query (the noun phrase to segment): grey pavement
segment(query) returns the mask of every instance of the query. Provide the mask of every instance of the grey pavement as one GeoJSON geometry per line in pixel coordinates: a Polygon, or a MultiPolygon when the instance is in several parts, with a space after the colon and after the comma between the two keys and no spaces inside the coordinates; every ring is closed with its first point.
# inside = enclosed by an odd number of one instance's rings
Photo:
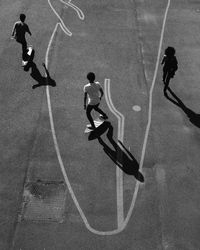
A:
{"type": "MultiPolygon", "coordinates": [[[[124,230],[116,235],[103,236],[92,233],[87,229],[65,183],[56,154],[51,132],[46,96],[45,86],[32,90],[31,86],[36,83],[29,72],[24,72],[21,67],[19,47],[13,42],[8,42],[9,32],[16,17],[22,11],[27,14],[27,20],[33,34],[32,42],[36,51],[35,62],[41,72],[47,46],[54,27],[58,20],[49,7],[47,1],[32,1],[28,4],[24,1],[2,3],[0,19],[3,24],[7,18],[6,28],[1,34],[0,50],[1,56],[0,60],[2,85],[1,118],[1,143],[0,220],[0,249],[27,250],[80,250],[113,250],[153,250],[157,249],[176,250],[200,250],[200,202],[199,193],[200,189],[199,150],[199,128],[192,123],[184,111],[164,97],[161,65],[159,68],[153,95],[152,120],[142,172],[145,180],[143,184],[139,184],[139,189],[133,212],[124,230]],[[9,10],[10,16],[5,15],[9,10]]],[[[93,70],[103,87],[105,77],[111,80],[111,95],[114,105],[125,116],[124,144],[130,151],[138,162],[140,161],[148,112],[149,94],[156,62],[164,12],[167,4],[167,0],[120,1],[114,0],[94,1],[88,0],[83,2],[79,0],[74,3],[85,13],[85,20],[80,20],[71,8],[65,8],[58,0],[52,3],[72,33],[72,37],[66,36],[60,28],[57,32],[49,56],[49,73],[56,82],[56,88],[50,87],[50,92],[55,129],[64,166],[76,197],[91,227],[99,231],[111,231],[117,229],[116,180],[116,166],[106,154],[97,140],[89,141],[84,133],[85,126],[88,122],[83,109],[83,87],[86,82],[86,74],[93,70]],[[140,112],[133,111],[134,104],[142,107],[140,112]]],[[[162,50],[162,54],[168,45],[176,48],[179,68],[169,86],[187,107],[198,114],[200,90],[198,85],[199,73],[199,7],[197,1],[175,0],[171,2],[166,24],[162,50]]],[[[123,177],[124,213],[126,218],[136,185],[136,178],[124,173],[123,177]]],[[[104,98],[100,107],[105,110],[114,129],[114,140],[117,140],[117,119],[110,111],[104,98]]],[[[111,146],[105,135],[101,138],[111,146]]]]}

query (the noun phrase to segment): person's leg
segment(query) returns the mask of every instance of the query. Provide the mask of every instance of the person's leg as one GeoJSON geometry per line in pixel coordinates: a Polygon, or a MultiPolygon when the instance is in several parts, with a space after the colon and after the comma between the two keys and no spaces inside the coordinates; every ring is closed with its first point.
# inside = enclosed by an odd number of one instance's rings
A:
{"type": "Polygon", "coordinates": [[[99,108],[99,104],[98,104],[94,106],[94,110],[101,114],[102,116],[102,118],[107,119],[108,118],[106,114],[99,108]]]}
{"type": "Polygon", "coordinates": [[[166,82],[166,78],[167,76],[168,70],[164,68],[163,71],[163,82],[165,83],[166,82]]]}
{"type": "Polygon", "coordinates": [[[169,72],[166,74],[166,78],[164,83],[165,85],[164,90],[164,94],[165,94],[169,86],[170,78],[170,74],[169,72]]]}
{"type": "Polygon", "coordinates": [[[24,40],[23,39],[21,43],[22,45],[22,58],[25,62],[27,59],[27,43],[25,39],[24,40]]]}
{"type": "Polygon", "coordinates": [[[86,112],[87,117],[90,123],[92,128],[95,128],[95,125],[93,119],[91,115],[91,112],[94,107],[93,105],[87,105],[86,112]]]}

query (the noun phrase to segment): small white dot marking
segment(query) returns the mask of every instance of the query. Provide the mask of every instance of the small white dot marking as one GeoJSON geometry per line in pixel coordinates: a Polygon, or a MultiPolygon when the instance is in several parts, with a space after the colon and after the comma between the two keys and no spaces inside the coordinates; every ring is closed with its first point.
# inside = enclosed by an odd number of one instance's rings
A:
{"type": "Polygon", "coordinates": [[[132,107],[133,110],[137,112],[141,111],[141,107],[137,105],[136,105],[132,107]]]}

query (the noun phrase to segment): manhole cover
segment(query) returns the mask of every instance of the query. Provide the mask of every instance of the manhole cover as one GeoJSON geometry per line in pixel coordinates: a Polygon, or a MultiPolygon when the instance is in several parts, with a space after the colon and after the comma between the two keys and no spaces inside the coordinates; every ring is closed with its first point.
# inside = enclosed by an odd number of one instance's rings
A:
{"type": "Polygon", "coordinates": [[[65,186],[63,182],[55,183],[50,183],[38,181],[39,182],[34,183],[30,183],[26,184],[24,191],[24,201],[22,211],[21,219],[25,220],[46,221],[57,221],[62,222],[64,217],[65,202],[66,196],[66,191],[65,186]]]}

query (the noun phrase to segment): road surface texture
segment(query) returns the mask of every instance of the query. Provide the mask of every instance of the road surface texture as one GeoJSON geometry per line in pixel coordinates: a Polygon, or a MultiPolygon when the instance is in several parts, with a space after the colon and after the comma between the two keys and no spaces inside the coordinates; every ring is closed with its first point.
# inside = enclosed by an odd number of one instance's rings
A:
{"type": "MultiPolygon", "coordinates": [[[[199,40],[200,4],[193,0],[97,0],[77,0],[65,2],[61,0],[16,1],[6,0],[0,2],[1,38],[0,44],[1,108],[1,124],[0,211],[0,250],[10,249],[15,250],[159,250],[200,250],[200,170],[199,166],[200,134],[200,124],[199,103],[200,91],[198,79],[200,78],[199,40]],[[90,140],[84,130],[88,123],[83,106],[83,86],[87,83],[86,74],[91,71],[96,73],[96,80],[100,82],[104,90],[104,96],[100,105],[109,117],[103,133],[99,139],[90,140]],[[35,51],[34,66],[25,72],[21,66],[21,48],[14,40],[10,40],[11,30],[20,13],[26,14],[32,37],[27,37],[28,44],[32,44],[35,51]],[[179,69],[170,83],[167,99],[163,92],[161,59],[167,46],[173,46],[176,50],[179,69]],[[42,62],[46,63],[50,75],[57,86],[49,86],[51,81],[38,82],[40,74],[45,77],[42,62]]],[[[94,111],[93,116],[97,117],[94,111]]]]}

